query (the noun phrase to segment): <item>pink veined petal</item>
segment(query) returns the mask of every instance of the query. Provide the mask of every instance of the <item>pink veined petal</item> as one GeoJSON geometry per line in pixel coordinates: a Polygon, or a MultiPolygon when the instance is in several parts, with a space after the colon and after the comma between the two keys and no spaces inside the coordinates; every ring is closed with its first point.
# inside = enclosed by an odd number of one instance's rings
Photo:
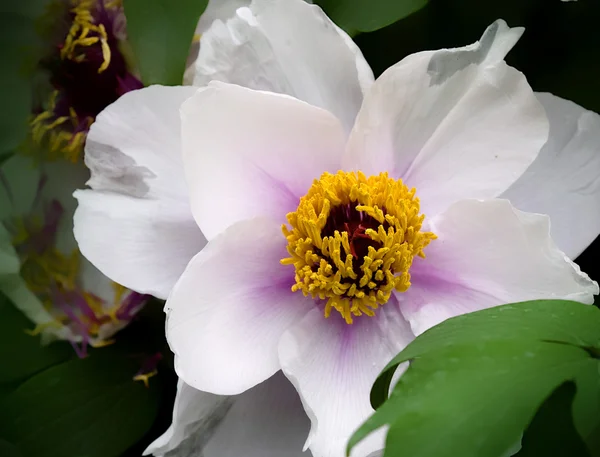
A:
{"type": "Polygon", "coordinates": [[[413,331],[418,334],[450,317],[502,304],[537,299],[567,299],[588,303],[593,303],[593,296],[599,293],[598,286],[557,248],[550,236],[549,220],[547,216],[522,212],[512,207],[509,201],[498,199],[487,201],[464,200],[454,204],[431,222],[431,230],[439,236],[425,249],[426,259],[416,259],[411,269],[412,285],[407,292],[397,294],[403,314],[411,324],[413,331]]]}
{"type": "Polygon", "coordinates": [[[341,120],[346,131],[349,132],[362,102],[363,91],[373,83],[373,73],[358,48],[347,34],[335,26],[319,7],[300,0],[254,0],[245,8],[240,9],[228,19],[215,21],[202,36],[198,58],[186,75],[186,79],[196,86],[204,86],[214,80],[237,84],[254,89],[287,94],[331,112],[341,120]]]}
{"type": "Polygon", "coordinates": [[[179,108],[183,101],[195,93],[196,88],[152,86],[125,94],[101,113],[90,129],[85,150],[85,161],[92,174],[87,184],[92,189],[76,191],[78,206],[74,219],[74,232],[81,251],[99,270],[111,279],[133,290],[165,298],[191,258],[203,247],[206,241],[191,214],[181,158],[180,123],[179,108]]]}
{"type": "Polygon", "coordinates": [[[423,212],[430,217],[439,213],[455,201],[466,198],[492,198],[506,190],[533,161],[548,137],[548,123],[544,111],[522,74],[504,62],[504,57],[521,36],[522,29],[510,29],[504,21],[497,21],[488,28],[479,42],[462,48],[423,52],[411,55],[390,68],[379,77],[366,95],[348,144],[343,164],[346,170],[362,170],[367,175],[387,171],[394,177],[401,178],[411,187],[416,187],[423,212]]]}
{"type": "Polygon", "coordinates": [[[600,116],[564,99],[546,93],[537,95],[547,112],[550,122],[550,136],[537,158],[528,169],[501,197],[510,200],[513,205],[524,211],[546,214],[550,216],[552,237],[560,248],[573,260],[600,234],[600,116]]]}
{"type": "Polygon", "coordinates": [[[340,122],[328,112],[288,96],[256,91],[229,84],[214,82],[189,99],[182,107],[182,134],[185,169],[194,217],[209,240],[235,222],[256,217],[270,217],[283,224],[287,213],[296,209],[300,197],[305,194],[314,179],[326,171],[338,171],[345,138],[340,122]]]}
{"type": "Polygon", "coordinates": [[[281,266],[280,259],[287,257],[286,241],[277,222],[261,219],[255,219],[237,223],[215,238],[192,260],[175,286],[166,304],[167,320],[167,338],[176,358],[176,368],[179,376],[188,384],[198,389],[218,394],[238,394],[267,379],[280,369],[277,353],[277,345],[282,333],[311,309],[313,302],[300,294],[292,293],[293,272],[281,266]]]}
{"type": "MultiPolygon", "coordinates": [[[[321,309],[314,309],[282,336],[279,348],[279,355],[283,372],[292,382],[300,394],[305,409],[312,422],[311,430],[305,446],[310,449],[315,457],[341,457],[345,455],[345,448],[351,435],[373,412],[369,399],[369,392],[377,376],[386,364],[415,337],[399,311],[397,301],[393,299],[377,311],[376,317],[358,317],[352,325],[348,325],[337,313],[325,319],[321,309]]],[[[367,438],[356,448],[352,455],[364,457],[383,448],[385,430],[380,430],[367,438]]]]}

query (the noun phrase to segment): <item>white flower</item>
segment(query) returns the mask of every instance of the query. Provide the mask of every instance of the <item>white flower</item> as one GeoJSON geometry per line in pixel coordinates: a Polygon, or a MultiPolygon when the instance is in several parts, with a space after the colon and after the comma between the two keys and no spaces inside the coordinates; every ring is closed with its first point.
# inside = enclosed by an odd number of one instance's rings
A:
{"type": "MultiPolygon", "coordinates": [[[[598,116],[550,95],[534,95],[523,75],[502,61],[523,32],[498,21],[489,28],[478,43],[464,48],[414,54],[389,69],[375,82],[358,49],[320,11],[299,1],[275,2],[257,0],[224,24],[218,21],[203,35],[193,83],[204,86],[213,78],[221,81],[200,89],[152,87],[125,95],[98,117],[90,132],[85,158],[92,171],[90,190],[79,191],[75,230],[82,252],[108,276],[138,291],[169,297],[167,334],[181,379],[172,427],[146,451],[156,455],[255,456],[300,456],[303,440],[314,456],[342,456],[349,435],[371,412],[368,391],[381,368],[419,333],[450,316],[504,303],[536,298],[570,298],[590,304],[599,287],[565,256],[576,257],[600,232],[598,174],[598,116]],[[518,208],[549,213],[558,248],[550,237],[549,217],[516,210],[505,196],[518,208]],[[416,189],[419,204],[399,180],[416,189]],[[360,284],[368,269],[373,275],[360,284]]],[[[361,443],[355,455],[365,456],[382,448],[382,432],[361,443]]]]}
{"type": "MultiPolygon", "coordinates": [[[[78,159],[89,126],[98,110],[112,102],[120,94],[143,85],[129,70],[126,61],[118,49],[106,52],[108,39],[111,46],[126,39],[125,19],[120,2],[73,0],[67,17],[79,25],[71,27],[65,41],[68,45],[57,47],[57,58],[68,63],[69,74],[65,76],[65,65],[58,65],[54,70],[56,80],[61,81],[60,89],[53,92],[46,110],[31,121],[31,142],[44,146],[32,151],[40,161],[18,155],[3,164],[0,186],[0,219],[10,231],[4,234],[17,249],[22,277],[16,272],[4,277],[0,287],[36,325],[32,333],[41,333],[44,343],[58,338],[71,341],[79,355],[84,356],[88,345],[99,346],[107,344],[116,332],[126,326],[145,303],[147,296],[129,290],[110,280],[79,255],[72,231],[72,221],[76,203],[72,195],[74,190],[83,186],[89,177],[87,169],[78,159]],[[82,77],[97,90],[88,97],[81,97],[82,77]],[[93,58],[80,59],[84,53],[95,47],[93,58]],[[98,41],[82,39],[90,33],[97,37],[98,41]],[[101,82],[89,78],[96,74],[100,75],[101,82]],[[108,77],[103,71],[112,68],[108,77]]],[[[211,0],[198,25],[198,34],[216,19],[232,15],[237,8],[250,0],[211,0]]]]}

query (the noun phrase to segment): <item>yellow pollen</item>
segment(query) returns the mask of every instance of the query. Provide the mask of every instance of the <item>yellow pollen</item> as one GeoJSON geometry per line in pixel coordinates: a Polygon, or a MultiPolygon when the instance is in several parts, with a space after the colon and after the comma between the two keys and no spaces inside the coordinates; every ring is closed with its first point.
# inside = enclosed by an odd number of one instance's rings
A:
{"type": "Polygon", "coordinates": [[[85,134],[94,120],[90,117],[81,120],[73,108],[69,108],[69,116],[63,116],[53,119],[53,113],[55,108],[58,92],[54,91],[49,98],[46,111],[39,114],[31,121],[31,137],[33,142],[40,145],[46,140],[48,147],[46,152],[45,159],[51,161],[64,158],[74,163],[78,161],[85,142],[85,134]],[[77,128],[82,121],[85,125],[84,130],[73,133],[68,130],[57,128],[66,123],[69,120],[73,127],[77,128]]]}
{"type": "Polygon", "coordinates": [[[81,61],[85,58],[85,54],[77,54],[78,47],[88,47],[100,42],[103,58],[103,62],[98,69],[98,74],[107,69],[110,64],[111,55],[110,48],[108,44],[108,35],[103,24],[95,24],[93,15],[91,11],[97,0],[73,0],[73,7],[70,11],[74,14],[74,18],[63,47],[61,50],[61,58],[70,60],[81,61]]]}
{"type": "Polygon", "coordinates": [[[301,291],[304,295],[325,301],[324,315],[328,318],[334,309],[351,325],[355,316],[374,316],[376,308],[387,303],[394,291],[405,292],[411,286],[409,270],[415,256],[425,257],[423,250],[436,236],[431,232],[420,231],[425,216],[420,214],[420,205],[414,189],[409,189],[402,181],[390,178],[387,173],[367,177],[361,172],[339,172],[335,174],[325,173],[313,183],[307,194],[301,198],[297,210],[287,215],[289,227],[283,224],[282,231],[288,242],[287,250],[290,256],[281,260],[282,264],[295,266],[295,282],[291,291],[301,291]]]}
{"type": "MultiPolygon", "coordinates": [[[[73,108],[69,108],[69,115],[56,118],[54,114],[58,92],[54,90],[47,103],[46,110],[35,117],[31,122],[31,139],[35,144],[42,145],[47,141],[48,151],[44,157],[47,161],[62,158],[75,162],[79,161],[86,137],[86,132],[94,120],[90,117],[79,116],[73,108]],[[68,120],[73,127],[73,131],[67,128],[62,128],[68,120]]],[[[98,74],[104,72],[109,66],[111,62],[111,51],[108,41],[109,37],[104,24],[96,24],[92,11],[99,0],[72,0],[71,12],[75,16],[60,52],[61,59],[82,62],[87,59],[83,49],[92,46],[100,46],[103,60],[97,70],[98,74]]],[[[104,8],[121,8],[121,0],[105,1],[104,8]]]]}

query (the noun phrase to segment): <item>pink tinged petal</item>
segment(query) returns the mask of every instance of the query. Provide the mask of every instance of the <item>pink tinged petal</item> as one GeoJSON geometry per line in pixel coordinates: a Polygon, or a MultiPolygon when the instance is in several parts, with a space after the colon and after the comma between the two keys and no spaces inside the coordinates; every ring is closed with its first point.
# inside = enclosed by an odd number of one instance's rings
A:
{"type": "Polygon", "coordinates": [[[195,223],[190,210],[181,157],[180,124],[179,108],[182,102],[197,91],[193,88],[152,86],[147,88],[127,93],[103,111],[92,126],[86,144],[85,161],[91,172],[89,183],[91,190],[77,191],[74,196],[80,201],[75,216],[74,232],[82,253],[109,278],[131,289],[165,298],[189,261],[205,245],[205,239],[195,223]]]}
{"type": "Polygon", "coordinates": [[[104,274],[116,282],[136,291],[153,295],[165,299],[190,260],[206,243],[205,239],[190,215],[187,204],[174,201],[169,206],[163,200],[141,199],[113,193],[88,190],[81,190],[74,193],[79,203],[74,218],[74,233],[82,254],[88,259],[104,274]]]}
{"type": "MultiPolygon", "coordinates": [[[[297,389],[312,423],[311,431],[306,443],[315,457],[342,457],[351,434],[373,413],[369,400],[370,389],[377,376],[386,364],[414,338],[409,326],[400,313],[397,302],[393,299],[377,311],[376,317],[358,317],[352,325],[348,325],[339,315],[333,314],[327,320],[320,309],[314,309],[301,321],[284,334],[279,345],[279,354],[283,371],[297,389]]],[[[383,448],[385,430],[380,430],[361,443],[352,454],[363,457],[383,448]]]]}
{"type": "Polygon", "coordinates": [[[215,238],[193,259],[176,285],[166,304],[167,320],[167,338],[176,358],[176,368],[179,376],[193,387],[216,394],[238,394],[267,379],[280,369],[277,353],[277,345],[282,333],[314,306],[314,302],[301,294],[290,292],[294,281],[293,272],[280,264],[280,259],[287,257],[286,241],[281,233],[279,222],[256,219],[237,223],[215,238]]]}
{"type": "Polygon", "coordinates": [[[186,76],[195,86],[204,86],[214,79],[247,87],[290,95],[331,112],[341,120],[346,130],[350,131],[363,99],[363,91],[373,83],[373,74],[360,51],[347,34],[333,24],[320,8],[301,0],[276,1],[272,0],[255,0],[246,8],[242,8],[227,21],[216,21],[202,36],[198,59],[186,76]]]}
{"type": "Polygon", "coordinates": [[[550,137],[538,157],[528,169],[501,197],[510,200],[513,205],[524,211],[546,214],[550,216],[552,237],[560,248],[573,260],[596,238],[600,231],[600,116],[571,102],[549,94],[537,94],[538,98],[544,106],[550,121],[550,137]]]}
{"type": "Polygon", "coordinates": [[[548,124],[543,108],[536,98],[523,75],[503,61],[504,57],[520,37],[523,29],[510,29],[504,21],[497,21],[488,28],[479,42],[463,48],[417,53],[406,58],[383,73],[368,92],[351,134],[343,169],[360,169],[368,175],[388,171],[417,189],[423,212],[429,216],[437,215],[453,202],[465,198],[487,198],[496,196],[508,188],[530,165],[547,139],[548,124]]]}
{"type": "Polygon", "coordinates": [[[233,85],[216,82],[201,90],[182,105],[182,129],[184,162],[194,217],[209,240],[229,226],[241,220],[265,216],[284,223],[286,213],[296,209],[300,196],[304,195],[314,180],[326,171],[338,171],[345,140],[343,130],[338,120],[328,112],[288,96],[256,91],[233,85]]]}
{"type": "Polygon", "coordinates": [[[454,204],[431,222],[431,230],[439,236],[426,249],[426,258],[416,260],[411,269],[412,285],[408,291],[398,296],[403,314],[410,322],[414,332],[418,334],[450,317],[507,303],[538,299],[568,299],[590,304],[599,290],[597,285],[557,248],[550,236],[549,220],[547,216],[522,212],[512,207],[508,200],[499,200],[485,201],[465,200],[454,204]]]}

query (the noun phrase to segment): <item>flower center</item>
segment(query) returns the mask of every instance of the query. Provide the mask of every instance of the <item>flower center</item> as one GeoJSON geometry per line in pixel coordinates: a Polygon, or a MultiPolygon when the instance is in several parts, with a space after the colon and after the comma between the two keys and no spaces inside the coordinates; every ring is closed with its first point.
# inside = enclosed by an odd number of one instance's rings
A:
{"type": "Polygon", "coordinates": [[[422,232],[421,227],[425,216],[420,214],[419,199],[415,197],[415,189],[409,189],[402,181],[390,178],[387,173],[367,177],[361,172],[339,172],[335,174],[325,173],[313,183],[307,194],[301,198],[297,210],[286,216],[291,229],[285,225],[281,228],[288,242],[287,250],[291,257],[280,260],[283,265],[294,265],[296,272],[292,291],[302,291],[305,296],[311,295],[315,299],[326,300],[324,315],[328,318],[334,309],[340,313],[348,324],[353,323],[353,316],[374,316],[376,309],[388,301],[393,291],[405,292],[410,286],[409,270],[415,256],[424,257],[423,249],[436,237],[432,232],[422,232]]]}
{"type": "Polygon", "coordinates": [[[122,42],[124,38],[124,16],[120,0],[70,0],[71,6],[68,13],[69,28],[64,39],[50,55],[39,64],[50,72],[50,83],[55,89],[43,106],[35,110],[37,114],[30,123],[33,143],[48,146],[46,153],[49,160],[66,158],[74,162],[79,160],[90,125],[99,113],[123,94],[131,90],[142,88],[142,83],[130,73],[122,42]]]}

